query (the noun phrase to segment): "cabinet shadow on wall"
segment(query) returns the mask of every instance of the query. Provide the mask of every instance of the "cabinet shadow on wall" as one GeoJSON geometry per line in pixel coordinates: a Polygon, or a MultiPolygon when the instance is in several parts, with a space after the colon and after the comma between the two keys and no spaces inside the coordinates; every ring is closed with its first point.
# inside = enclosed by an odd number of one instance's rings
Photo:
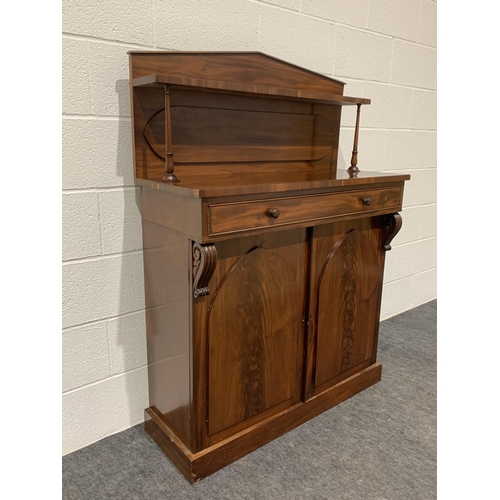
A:
{"type": "Polygon", "coordinates": [[[140,189],[134,185],[132,138],[130,112],[130,95],[129,80],[116,80],[115,88],[118,99],[119,112],[118,127],[118,141],[116,157],[116,176],[122,179],[123,193],[123,203],[117,203],[123,210],[123,214],[115,214],[117,220],[123,219],[123,228],[115,227],[117,237],[122,239],[118,252],[123,252],[119,291],[119,317],[114,320],[113,328],[108,328],[108,337],[110,345],[110,360],[112,375],[124,374],[123,394],[118,411],[125,412],[119,419],[124,429],[143,422],[144,418],[144,410],[148,405],[148,390],[147,367],[144,286],[142,251],[141,212],[141,202],[140,189]]]}

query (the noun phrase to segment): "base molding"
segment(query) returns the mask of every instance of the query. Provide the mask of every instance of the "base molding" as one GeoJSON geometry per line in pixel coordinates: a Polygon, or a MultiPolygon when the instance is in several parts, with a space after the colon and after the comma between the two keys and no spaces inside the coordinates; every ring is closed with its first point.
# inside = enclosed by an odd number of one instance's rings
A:
{"type": "Polygon", "coordinates": [[[381,380],[382,367],[381,363],[375,363],[312,398],[284,410],[199,452],[193,454],[188,448],[163,421],[157,409],[153,407],[145,409],[145,430],[176,466],[191,483],[198,481],[206,477],[309,420],[378,382],[381,380]]]}

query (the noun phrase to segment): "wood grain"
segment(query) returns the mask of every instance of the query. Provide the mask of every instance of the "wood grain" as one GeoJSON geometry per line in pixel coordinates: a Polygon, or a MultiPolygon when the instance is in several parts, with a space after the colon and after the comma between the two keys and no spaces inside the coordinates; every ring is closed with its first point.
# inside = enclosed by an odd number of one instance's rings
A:
{"type": "Polygon", "coordinates": [[[142,208],[150,407],[146,411],[145,429],[190,482],[203,478],[380,380],[381,368],[376,356],[385,253],[401,224],[399,216],[407,174],[337,171],[341,110],[344,105],[358,105],[353,161],[356,165],[360,104],[369,104],[369,99],[345,96],[343,83],[259,53],[136,51],[130,52],[130,79],[135,183],[142,187],[142,208]],[[163,176],[174,171],[180,182],[163,182],[163,176]]]}
{"type": "MultiPolygon", "coordinates": [[[[176,106],[171,108],[172,124],[173,156],[176,165],[186,163],[195,163],[285,161],[318,161],[330,154],[334,148],[334,132],[337,122],[333,107],[330,117],[307,114],[257,111],[251,110],[238,110],[203,107],[176,106]],[[313,142],[310,138],[314,134],[313,142]]],[[[165,149],[164,138],[164,110],[154,116],[147,129],[146,136],[157,154],[162,156],[165,149]]],[[[323,162],[329,165],[331,161],[323,162]]]]}
{"type": "MultiPolygon", "coordinates": [[[[132,88],[132,99],[131,103],[132,111],[132,117],[134,165],[134,172],[136,181],[143,179],[153,179],[163,182],[163,177],[165,174],[165,161],[158,157],[150,147],[148,147],[144,134],[147,130],[147,124],[151,117],[165,106],[165,93],[161,89],[137,88],[132,88]]],[[[166,141],[164,124],[162,128],[161,136],[156,138],[157,143],[165,145],[166,141]]],[[[163,185],[169,186],[168,182],[163,185]]]]}
{"type": "Polygon", "coordinates": [[[164,125],[164,138],[165,136],[164,147],[165,174],[162,180],[169,183],[177,183],[178,179],[173,172],[174,170],[172,135],[172,126],[170,102],[170,85],[164,85],[164,117],[163,121],[164,125]]]}
{"type": "Polygon", "coordinates": [[[353,229],[344,235],[329,255],[322,270],[318,283],[318,297],[316,313],[317,345],[315,379],[315,385],[319,386],[331,379],[369,359],[372,354],[374,327],[375,320],[373,316],[379,292],[378,271],[378,249],[373,243],[373,239],[366,236],[360,231],[353,229]]]}
{"type": "Polygon", "coordinates": [[[147,344],[149,400],[151,406],[156,406],[163,418],[184,443],[190,443],[189,413],[190,401],[189,305],[190,293],[187,277],[189,249],[187,240],[165,228],[143,221],[143,246],[147,344]]]}
{"type": "Polygon", "coordinates": [[[300,293],[295,287],[293,274],[276,250],[272,251],[262,247],[256,247],[240,258],[224,277],[213,297],[208,313],[209,377],[209,436],[292,398],[296,387],[296,364],[299,357],[297,346],[302,327],[302,315],[300,293]],[[299,309],[293,297],[299,295],[299,309]]]}
{"type": "Polygon", "coordinates": [[[389,251],[392,249],[390,244],[394,238],[400,230],[402,226],[402,217],[398,212],[393,214],[389,214],[384,217],[383,222],[382,244],[381,247],[383,251],[389,251]]]}
{"type": "Polygon", "coordinates": [[[295,428],[381,380],[382,365],[377,363],[366,368],[309,400],[306,404],[300,403],[267,418],[197,453],[193,453],[183,445],[156,413],[154,408],[147,408],[146,413],[145,429],[190,482],[195,482],[215,472],[271,441],[295,428]]]}
{"type": "Polygon", "coordinates": [[[175,168],[181,181],[175,186],[160,181],[164,172],[162,163],[159,159],[160,167],[154,180],[136,179],[136,184],[169,193],[196,198],[218,198],[223,197],[260,194],[287,193],[291,191],[318,190],[337,190],[344,188],[356,189],[376,185],[401,184],[410,179],[410,175],[381,172],[361,171],[357,178],[353,178],[346,172],[333,170],[329,167],[314,167],[309,163],[291,162],[284,165],[277,163],[255,163],[250,166],[242,164],[211,164],[209,169],[198,165],[180,165],[175,168]]]}
{"type": "Polygon", "coordinates": [[[194,198],[170,194],[154,189],[147,188],[141,190],[142,217],[143,221],[147,221],[181,234],[192,240],[201,240],[202,235],[201,212],[201,200],[194,198]]]}
{"type": "MultiPolygon", "coordinates": [[[[262,106],[259,99],[220,95],[218,100],[207,94],[198,94],[194,92],[177,92],[170,87],[170,121],[165,118],[165,106],[158,95],[154,95],[151,90],[138,89],[134,98],[140,111],[134,119],[136,172],[138,177],[156,178],[165,168],[165,149],[172,151],[172,158],[178,172],[178,165],[196,165],[198,169],[206,164],[219,163],[291,162],[311,162],[315,165],[335,166],[338,146],[338,131],[340,124],[340,111],[339,107],[288,102],[280,106],[262,106]],[[171,138],[165,132],[165,122],[171,123],[171,138]],[[166,138],[171,140],[170,148],[166,143],[166,138]]],[[[158,94],[165,92],[159,87],[158,94]]]]}
{"type": "Polygon", "coordinates": [[[325,222],[329,219],[355,213],[368,213],[383,209],[390,209],[401,206],[402,202],[400,187],[378,189],[366,189],[362,191],[344,192],[310,196],[303,196],[284,198],[276,198],[251,202],[240,202],[208,205],[208,235],[212,236],[266,227],[272,229],[282,226],[321,219],[325,222]],[[268,212],[273,209],[277,209],[279,214],[278,218],[270,217],[268,212]],[[372,200],[370,205],[363,204],[363,200],[368,197],[372,200]]]}
{"type": "Polygon", "coordinates": [[[145,430],[153,439],[164,452],[172,462],[186,478],[192,483],[194,480],[192,474],[192,459],[193,455],[190,451],[163,420],[159,411],[153,406],[146,409],[144,414],[145,416],[144,426],[145,430]]]}
{"type": "Polygon", "coordinates": [[[359,132],[360,114],[361,104],[357,103],[357,108],[355,130],[353,145],[353,149],[351,159],[351,164],[347,171],[352,172],[357,176],[357,173],[361,170],[357,167],[358,157],[358,146],[359,132]]]}
{"type": "Polygon", "coordinates": [[[232,433],[232,427],[242,420],[250,418],[260,404],[263,411],[290,399],[290,404],[300,401],[301,395],[303,336],[304,325],[302,319],[305,307],[306,257],[306,229],[289,231],[216,243],[218,259],[216,269],[209,284],[212,294],[193,302],[193,355],[201,364],[193,381],[196,398],[202,400],[197,411],[202,413],[197,417],[204,424],[208,419],[208,427],[198,427],[198,444],[201,449],[232,433]],[[245,359],[245,353],[248,348],[255,354],[245,359]],[[263,347],[259,356],[257,346],[263,347]]]}
{"type": "Polygon", "coordinates": [[[308,326],[307,333],[305,388],[305,396],[309,398],[342,379],[341,373],[348,373],[354,366],[360,366],[372,357],[378,329],[384,260],[384,256],[379,247],[382,223],[382,216],[377,216],[317,226],[312,229],[309,291],[309,309],[312,314],[312,320],[308,326]]]}
{"type": "Polygon", "coordinates": [[[192,256],[193,264],[192,268],[193,290],[193,297],[196,299],[201,296],[207,295],[211,292],[208,286],[211,277],[217,265],[217,254],[215,246],[211,244],[202,245],[194,241],[192,248],[192,256]]]}
{"type": "Polygon", "coordinates": [[[134,79],[132,83],[135,88],[143,87],[154,88],[161,88],[166,84],[177,90],[190,90],[202,92],[217,92],[232,95],[255,96],[259,98],[276,99],[282,99],[302,101],[307,101],[319,104],[327,104],[341,106],[350,105],[371,104],[370,99],[300,90],[287,87],[261,86],[230,82],[226,80],[210,80],[198,78],[191,78],[160,74],[151,74],[146,76],[134,79]]]}
{"type": "Polygon", "coordinates": [[[181,82],[191,84],[199,80],[206,80],[237,84],[250,85],[254,87],[281,87],[305,91],[342,95],[344,83],[314,72],[299,67],[271,56],[256,52],[228,52],[130,51],[131,80],[154,74],[166,75],[179,78],[181,82]]]}

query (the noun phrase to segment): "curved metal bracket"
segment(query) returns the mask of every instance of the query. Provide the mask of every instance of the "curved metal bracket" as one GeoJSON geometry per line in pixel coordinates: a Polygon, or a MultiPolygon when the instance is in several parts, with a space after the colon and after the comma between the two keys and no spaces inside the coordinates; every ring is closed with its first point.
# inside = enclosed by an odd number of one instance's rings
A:
{"type": "Polygon", "coordinates": [[[193,262],[192,265],[193,287],[193,297],[196,298],[207,295],[211,292],[209,291],[208,284],[215,270],[217,262],[217,252],[214,244],[207,244],[203,245],[194,241],[192,249],[193,262]]]}
{"type": "Polygon", "coordinates": [[[402,217],[398,212],[393,214],[385,215],[383,219],[382,232],[382,251],[391,251],[391,246],[390,244],[395,236],[397,235],[400,230],[402,226],[402,217]]]}

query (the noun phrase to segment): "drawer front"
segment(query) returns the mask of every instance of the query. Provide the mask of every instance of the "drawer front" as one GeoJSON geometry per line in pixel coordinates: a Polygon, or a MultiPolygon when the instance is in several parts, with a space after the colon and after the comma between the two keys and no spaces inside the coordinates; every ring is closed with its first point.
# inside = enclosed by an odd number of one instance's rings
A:
{"type": "Polygon", "coordinates": [[[400,210],[402,201],[402,190],[400,186],[387,188],[369,189],[356,191],[269,199],[229,203],[213,204],[208,206],[209,236],[266,228],[276,227],[353,215],[391,209],[400,210]]]}

